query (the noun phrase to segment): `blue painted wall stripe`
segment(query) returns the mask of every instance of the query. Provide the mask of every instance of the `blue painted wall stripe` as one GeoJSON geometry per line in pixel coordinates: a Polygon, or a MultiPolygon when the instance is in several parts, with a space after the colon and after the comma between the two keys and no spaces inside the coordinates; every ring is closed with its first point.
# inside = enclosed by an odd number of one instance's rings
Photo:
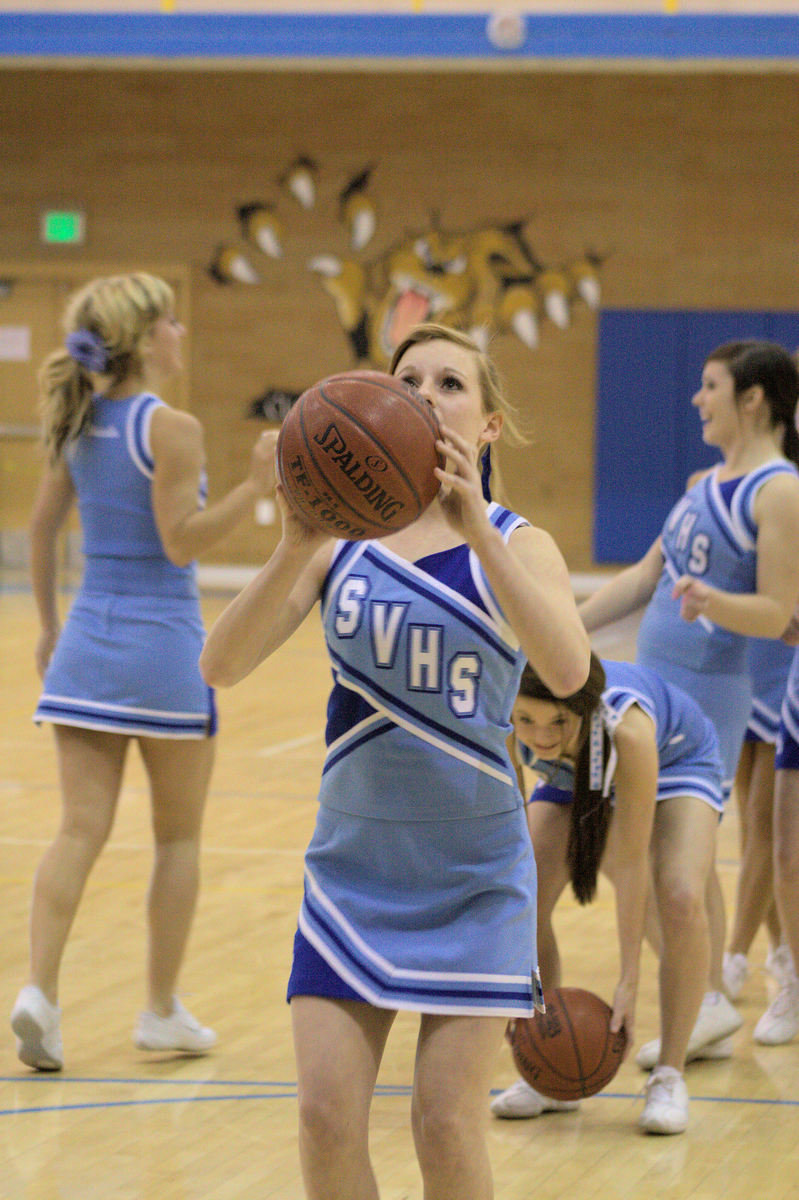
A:
{"type": "MultiPolygon", "coordinates": [[[[490,45],[486,35],[487,14],[268,14],[28,13],[19,11],[0,13],[0,58],[133,58],[184,59],[201,58],[449,60],[509,58],[508,53],[490,45]]],[[[533,62],[552,60],[799,60],[799,15],[528,14],[526,41],[513,56],[533,62]]]]}

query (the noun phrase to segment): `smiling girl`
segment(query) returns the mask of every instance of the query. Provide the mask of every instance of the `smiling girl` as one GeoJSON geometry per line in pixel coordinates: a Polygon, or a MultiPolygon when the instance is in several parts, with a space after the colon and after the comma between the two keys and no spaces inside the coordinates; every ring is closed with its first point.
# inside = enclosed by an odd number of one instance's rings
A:
{"type": "MultiPolygon", "coordinates": [[[[691,401],[699,414],[704,442],[718,449],[721,461],[689,488],[667,516],[661,532],[643,558],[606,583],[579,607],[590,633],[645,606],[639,630],[636,659],[693,696],[716,726],[723,764],[725,799],[729,794],[752,703],[752,685],[747,662],[747,637],[779,638],[788,625],[799,593],[799,438],[795,426],[799,374],[791,355],[781,346],[767,341],[740,341],[716,347],[704,363],[700,388],[691,401]]],[[[711,934],[711,963],[709,983],[689,1046],[689,1055],[724,1041],[743,1021],[721,991],[725,924],[723,898],[714,866],[708,880],[707,904],[711,934]]],[[[661,1047],[655,1041],[642,1047],[636,1059],[646,1069],[657,1065],[661,1047]]]]}
{"type": "MultiPolygon", "coordinates": [[[[600,864],[615,885],[621,975],[613,998],[612,1031],[625,1027],[631,1045],[650,865],[660,927],[660,1008],[662,1047],[660,1074],[651,1081],[640,1125],[647,1133],[682,1133],[688,1120],[688,1095],[682,1076],[688,1040],[705,986],[709,948],[703,897],[722,806],[720,758],[714,726],[690,697],[647,668],[625,662],[601,661],[593,653],[588,681],[576,694],[559,700],[529,665],[524,670],[512,718],[520,759],[544,781],[530,794],[528,824],[538,866],[538,944],[542,979],[547,990],[561,985],[561,963],[551,917],[569,880],[579,904],[593,900],[600,864]]],[[[499,1117],[534,1117],[545,1111],[577,1107],[550,1102],[521,1080],[494,1100],[491,1110],[499,1117]]]]}

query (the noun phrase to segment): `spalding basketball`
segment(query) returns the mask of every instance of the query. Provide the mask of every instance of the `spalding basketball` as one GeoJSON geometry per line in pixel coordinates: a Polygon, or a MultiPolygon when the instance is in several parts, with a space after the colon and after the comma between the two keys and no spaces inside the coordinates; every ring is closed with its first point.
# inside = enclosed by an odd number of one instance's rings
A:
{"type": "Polygon", "coordinates": [[[288,501],[306,521],[325,533],[347,540],[378,538],[402,529],[418,518],[436,496],[440,485],[433,468],[445,464],[435,445],[441,433],[433,408],[417,397],[397,378],[377,371],[355,370],[326,378],[305,391],[288,412],[279,432],[276,455],[277,474],[288,501]]]}
{"type": "Polygon", "coordinates": [[[627,1043],[625,1028],[616,1033],[610,1032],[611,1007],[593,992],[576,988],[556,988],[544,993],[546,1013],[536,1013],[534,1017],[517,1019],[508,1025],[508,1037],[517,1069],[530,1086],[547,1097],[563,1101],[577,1100],[597,1093],[614,1077],[621,1063],[627,1043]]]}

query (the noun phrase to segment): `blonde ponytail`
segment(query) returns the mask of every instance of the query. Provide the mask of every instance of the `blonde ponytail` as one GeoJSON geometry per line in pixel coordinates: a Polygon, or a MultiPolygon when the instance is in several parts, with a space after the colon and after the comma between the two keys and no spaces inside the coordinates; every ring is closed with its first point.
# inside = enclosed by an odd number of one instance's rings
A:
{"type": "Polygon", "coordinates": [[[57,461],[68,442],[78,437],[90,421],[93,396],[100,386],[112,386],[142,371],[140,343],[156,321],[174,308],[174,296],[169,284],[157,277],[141,272],[96,279],[75,293],[67,304],[63,321],[66,345],[52,352],[44,361],[38,375],[43,440],[51,463],[57,461]]]}

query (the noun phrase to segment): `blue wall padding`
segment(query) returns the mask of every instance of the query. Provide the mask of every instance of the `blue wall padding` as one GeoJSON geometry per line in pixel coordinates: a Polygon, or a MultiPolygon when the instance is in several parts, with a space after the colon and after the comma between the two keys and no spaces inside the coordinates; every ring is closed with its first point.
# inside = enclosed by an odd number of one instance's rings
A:
{"type": "Polygon", "coordinates": [[[675,311],[610,309],[601,312],[599,326],[593,553],[596,564],[635,562],[658,534],[668,510],[684,490],[688,475],[719,460],[718,452],[703,444],[699,418],[690,400],[699,387],[703,364],[709,352],[722,343],[740,338],[764,338],[782,343],[792,354],[799,346],[799,313],[756,311],[675,311]]]}

